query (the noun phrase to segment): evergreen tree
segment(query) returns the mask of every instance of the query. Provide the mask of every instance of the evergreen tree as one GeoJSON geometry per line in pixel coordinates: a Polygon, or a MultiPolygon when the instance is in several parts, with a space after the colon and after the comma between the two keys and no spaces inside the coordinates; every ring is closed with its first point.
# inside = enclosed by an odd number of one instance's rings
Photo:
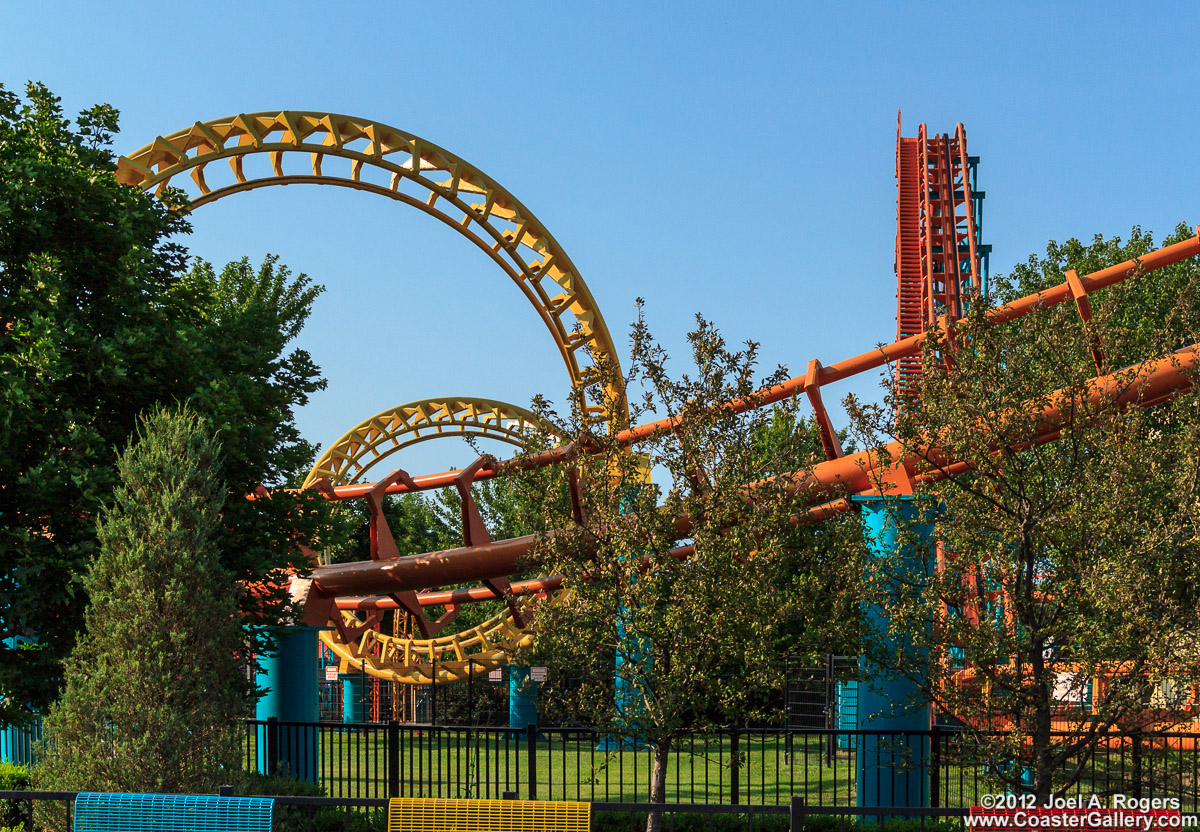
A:
{"type": "Polygon", "coordinates": [[[137,440],[118,460],[120,484],[99,525],[100,551],[84,582],[90,597],[83,632],[65,667],[65,693],[50,711],[37,783],[41,788],[166,793],[211,792],[237,770],[236,718],[243,714],[250,691],[244,668],[246,658],[238,606],[238,585],[223,565],[216,545],[226,490],[218,475],[220,448],[203,420],[183,408],[155,411],[143,419],[137,440]]]}

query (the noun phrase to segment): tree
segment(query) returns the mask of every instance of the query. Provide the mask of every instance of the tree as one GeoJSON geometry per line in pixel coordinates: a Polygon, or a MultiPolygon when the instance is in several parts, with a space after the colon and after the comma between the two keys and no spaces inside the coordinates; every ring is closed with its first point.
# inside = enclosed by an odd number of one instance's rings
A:
{"type": "Polygon", "coordinates": [[[158,402],[191,402],[225,438],[224,475],[230,490],[220,548],[227,567],[242,580],[260,582],[268,591],[243,598],[246,612],[270,621],[283,602],[278,577],[295,557],[295,544],[312,542],[319,506],[306,495],[251,501],[242,499],[259,485],[280,486],[306,466],[312,449],[296,433],[291,411],[324,384],[306,352],[286,348],[303,323],[319,290],[302,275],[295,280],[271,258],[256,272],[244,260],[216,273],[202,262],[187,270],[186,251],[172,239],[189,230],[177,193],[167,191],[163,200],[116,182],[111,144],[118,113],[106,105],[83,112],[74,128],[63,116],[58,100],[44,86],[30,84],[24,101],[0,87],[0,440],[0,725],[41,711],[59,692],[61,660],[75,640],[87,599],[81,579],[96,551],[96,519],[117,485],[112,450],[126,447],[139,414],[158,402]],[[26,641],[10,648],[14,636],[26,641]]]}
{"type": "Polygon", "coordinates": [[[244,713],[250,687],[244,670],[248,659],[238,607],[239,585],[222,561],[219,545],[227,488],[219,477],[221,450],[205,421],[186,408],[154,411],[144,419],[136,441],[117,461],[120,484],[98,527],[100,551],[83,582],[90,598],[83,632],[65,667],[66,689],[47,717],[43,755],[36,773],[40,789],[207,794],[239,771],[237,719],[244,713]]]}
{"type": "MultiPolygon", "coordinates": [[[[857,592],[861,573],[859,562],[853,555],[861,546],[861,521],[855,511],[835,515],[821,522],[796,526],[783,556],[789,559],[778,572],[777,597],[781,605],[777,615],[776,653],[813,666],[821,665],[829,654],[848,656],[858,655],[860,640],[860,599],[857,592]]],[[[816,419],[801,417],[796,398],[773,405],[768,422],[758,427],[753,454],[761,461],[758,479],[799,473],[826,459],[816,419]]],[[[840,429],[837,436],[846,454],[856,453],[855,442],[846,429],[840,429]]]]}
{"type": "MultiPolygon", "coordinates": [[[[955,326],[954,344],[934,331],[924,353],[924,376],[917,395],[904,395],[893,379],[885,404],[850,408],[866,445],[893,439],[930,474],[950,474],[948,463],[965,459],[971,470],[934,479],[921,487],[909,510],[892,514],[903,551],[874,562],[863,594],[868,602],[885,611],[891,626],[866,635],[864,651],[874,664],[919,682],[923,694],[971,735],[990,771],[1012,789],[1036,793],[1040,801],[1075,784],[1111,729],[1157,729],[1183,720],[1179,696],[1200,678],[1200,595],[1195,578],[1200,561],[1200,400],[1194,392],[1152,409],[1120,407],[1119,395],[1136,391],[1137,362],[1200,340],[1200,265],[1193,260],[1092,296],[1093,321],[1085,328],[1073,304],[1061,304],[999,327],[986,318],[987,302],[974,297],[969,315],[955,326]],[[1052,403],[1060,407],[1064,420],[1054,441],[1043,441],[1037,413],[1052,403]],[[1096,374],[1115,373],[1116,390],[1090,397],[1088,382],[1096,374]],[[929,552],[929,557],[906,557],[904,550],[929,552]]],[[[1047,261],[1031,260],[998,285],[994,297],[1004,300],[1040,288],[1064,266],[1093,271],[1107,259],[1145,252],[1153,242],[1136,231],[1129,247],[1097,238],[1092,246],[1051,244],[1047,261]]],[[[895,461],[880,453],[878,471],[895,461]]]]}
{"type": "MultiPolygon", "coordinates": [[[[535,658],[576,670],[581,683],[563,691],[571,709],[621,742],[653,748],[650,801],[664,802],[668,758],[686,732],[712,726],[740,725],[766,717],[763,704],[780,683],[779,636],[782,617],[800,612],[789,591],[794,573],[804,570],[808,532],[792,528],[791,517],[802,512],[803,496],[790,491],[787,478],[761,479],[765,471],[786,470],[781,460],[805,457],[809,432],[777,430],[774,453],[763,457],[773,413],[767,408],[739,413],[717,405],[738,397],[753,401],[757,390],[786,376],[782,368],[763,381],[757,377],[757,344],[732,351],[714,327],[702,319],[689,337],[695,371],[676,379],[668,375],[667,358],[640,317],[633,329],[633,366],[626,387],[639,383],[645,392],[633,418],[655,410],[673,423],[631,453],[615,440],[622,423],[600,425],[574,417],[573,441],[597,452],[579,458],[583,487],[573,516],[560,488],[542,486],[551,499],[544,506],[546,531],[535,555],[540,570],[565,576],[569,591],[537,611],[535,658]],[[663,486],[648,481],[650,468],[667,472],[663,486]],[[759,479],[751,500],[745,485],[759,479]]],[[[651,812],[647,829],[660,829],[661,815],[651,812]]]]}

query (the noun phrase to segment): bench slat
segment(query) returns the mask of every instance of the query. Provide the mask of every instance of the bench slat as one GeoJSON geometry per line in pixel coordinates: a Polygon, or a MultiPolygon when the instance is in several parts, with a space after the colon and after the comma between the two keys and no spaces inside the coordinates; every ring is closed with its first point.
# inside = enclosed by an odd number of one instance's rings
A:
{"type": "Polygon", "coordinates": [[[591,804],[586,802],[524,800],[418,798],[393,798],[389,801],[388,832],[551,832],[590,832],[591,804]]]}
{"type": "Polygon", "coordinates": [[[271,832],[274,800],[269,798],[225,797],[206,795],[172,795],[97,793],[83,792],[76,796],[73,829],[77,832],[271,832]]]}

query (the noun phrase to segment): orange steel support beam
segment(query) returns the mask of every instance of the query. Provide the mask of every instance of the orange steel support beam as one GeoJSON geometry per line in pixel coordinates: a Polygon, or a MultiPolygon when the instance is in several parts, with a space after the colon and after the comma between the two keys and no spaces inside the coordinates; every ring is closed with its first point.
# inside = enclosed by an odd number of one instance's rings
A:
{"type": "MultiPolygon", "coordinates": [[[[385,561],[368,561],[315,568],[313,590],[326,598],[369,593],[392,593],[463,581],[484,580],[513,573],[519,560],[532,552],[539,538],[535,534],[521,537],[385,561]]],[[[898,441],[876,449],[819,463],[810,471],[791,474],[791,489],[804,492],[816,498],[836,490],[852,493],[877,493],[877,480],[913,481],[916,485],[970,470],[972,461],[944,459],[932,441],[926,454],[905,454],[898,441]],[[895,473],[874,468],[880,450],[898,461],[895,473]]],[[[1131,377],[1124,371],[1093,379],[1084,394],[1089,404],[1095,405],[1113,396],[1115,406],[1151,406],[1192,389],[1193,375],[1200,367],[1200,343],[1142,365],[1131,377]]],[[[1050,404],[1042,409],[1037,422],[1039,435],[1046,440],[1054,438],[1070,410],[1081,403],[1061,391],[1049,397],[1050,404]]],[[[850,508],[847,500],[815,507],[821,519],[850,508]]],[[[680,537],[686,537],[692,524],[684,517],[676,525],[680,537]]],[[[746,486],[751,496],[757,484],[746,486]]]]}
{"type": "MultiPolygon", "coordinates": [[[[1085,296],[1141,273],[1152,271],[1200,254],[1200,237],[1194,237],[1087,275],[1077,276],[1078,288],[1085,296]]],[[[905,357],[919,354],[928,334],[921,332],[876,349],[815,370],[811,380],[822,386],[840,381],[860,373],[876,369],[905,357]]],[[[1073,281],[1064,280],[1060,285],[1029,295],[988,311],[990,321],[997,324],[1017,319],[1041,307],[1048,307],[1076,297],[1072,290],[1073,281]]],[[[476,481],[491,478],[507,471],[538,468],[562,462],[581,452],[578,448],[568,445],[498,463],[494,469],[482,469],[475,476],[476,481]]],[[[722,405],[738,413],[773,403],[807,391],[810,380],[808,373],[760,391],[751,398],[732,400],[722,405]]],[[[457,471],[412,477],[413,487],[400,483],[390,484],[384,492],[391,494],[453,486],[457,471]]],[[[631,428],[619,433],[616,438],[620,444],[629,445],[649,438],[659,432],[674,429],[673,420],[666,418],[631,428]]],[[[373,489],[374,482],[335,487],[332,491],[334,500],[362,498],[373,489]]],[[[938,321],[939,330],[945,331],[947,323],[944,317],[938,321]]]]}
{"type": "MultiPolygon", "coordinates": [[[[485,586],[476,588],[418,593],[416,597],[420,606],[433,606],[495,600],[502,597],[491,588],[485,586]]],[[[346,597],[338,598],[335,605],[338,610],[381,610],[402,609],[401,605],[390,596],[381,595],[362,597],[346,597]]],[[[511,583],[510,590],[513,595],[525,595],[549,593],[561,588],[564,579],[560,576],[511,583]]]]}

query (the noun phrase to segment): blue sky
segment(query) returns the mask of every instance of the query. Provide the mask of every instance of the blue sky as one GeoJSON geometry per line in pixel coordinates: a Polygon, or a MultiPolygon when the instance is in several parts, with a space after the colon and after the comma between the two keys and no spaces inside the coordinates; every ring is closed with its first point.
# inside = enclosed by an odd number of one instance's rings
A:
{"type": "MultiPolygon", "coordinates": [[[[963,121],[986,194],[984,237],[993,246],[992,271],[1004,271],[1054,239],[1127,233],[1135,223],[1162,235],[1180,221],[1200,223],[1200,59],[1195,46],[1200,3],[1055,3],[858,3],[266,3],[9,3],[0,24],[0,84],[19,89],[30,78],[48,83],[71,113],[100,101],[122,111],[121,153],[200,120],[260,110],[323,110],[374,119],[427,138],[482,168],[532,209],[573,258],[620,343],[642,296],[651,327],[683,366],[684,334],[698,311],[716,322],[730,340],[760,340],[765,363],[801,373],[812,356],[828,364],[894,338],[895,119],[902,108],[907,136],[923,121],[940,133],[963,121]]],[[[519,293],[482,254],[427,216],[376,196],[333,188],[293,187],[242,193],[196,211],[192,253],[216,262],[273,253],[328,287],[302,340],[330,381],[298,418],[306,437],[324,445],[377,410],[429,395],[481,395],[526,404],[538,392],[563,401],[567,377],[547,333],[519,293]]],[[[416,474],[466,464],[471,452],[457,443],[424,443],[396,462],[416,474]]],[[[826,392],[827,402],[855,388],[843,385],[826,392]]]]}

